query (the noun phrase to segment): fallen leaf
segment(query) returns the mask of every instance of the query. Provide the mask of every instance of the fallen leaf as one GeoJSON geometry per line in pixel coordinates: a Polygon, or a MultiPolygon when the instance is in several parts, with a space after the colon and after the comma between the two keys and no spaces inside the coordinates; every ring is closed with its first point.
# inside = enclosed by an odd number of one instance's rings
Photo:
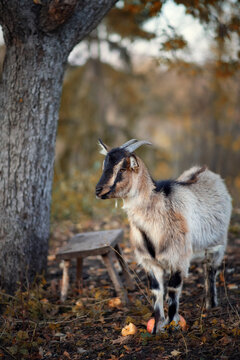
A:
{"type": "Polygon", "coordinates": [[[176,356],[180,355],[182,353],[176,350],[173,350],[171,353],[171,355],[175,357],[176,356]]]}
{"type": "Polygon", "coordinates": [[[226,345],[230,343],[232,341],[230,337],[226,335],[224,335],[219,341],[222,345],[226,345]]]}
{"type": "Polygon", "coordinates": [[[219,277],[220,282],[223,283],[225,282],[224,273],[222,272],[220,272],[219,277]]]}
{"type": "Polygon", "coordinates": [[[119,307],[122,303],[120,298],[119,297],[115,297],[115,298],[110,299],[108,303],[108,306],[112,308],[119,307]]]}
{"type": "Polygon", "coordinates": [[[71,359],[70,354],[66,351],[64,351],[63,355],[69,359],[71,359]]]}
{"type": "Polygon", "coordinates": [[[129,335],[127,336],[122,336],[116,339],[112,340],[112,344],[119,344],[121,345],[127,343],[130,339],[131,341],[131,336],[129,335]]]}
{"type": "Polygon", "coordinates": [[[56,337],[61,337],[61,338],[66,336],[66,335],[60,332],[58,332],[53,335],[56,337]]]}
{"type": "Polygon", "coordinates": [[[125,247],[124,249],[124,253],[127,254],[131,254],[133,250],[129,247],[125,247]]]}
{"type": "Polygon", "coordinates": [[[238,285],[234,284],[229,284],[228,283],[227,288],[231,290],[238,289],[238,285]]]}
{"type": "Polygon", "coordinates": [[[81,354],[86,353],[84,352],[88,351],[80,347],[78,347],[77,350],[78,353],[81,354]]]}
{"type": "Polygon", "coordinates": [[[84,307],[84,305],[82,301],[81,300],[77,300],[76,302],[76,306],[80,308],[84,307]]]}
{"type": "Polygon", "coordinates": [[[47,261],[55,261],[56,259],[56,255],[48,255],[47,259],[49,260],[47,261]]]}
{"type": "Polygon", "coordinates": [[[132,323],[130,323],[124,327],[121,332],[122,336],[133,335],[137,333],[137,329],[135,325],[132,323]]]}
{"type": "Polygon", "coordinates": [[[45,298],[44,298],[40,300],[40,302],[45,304],[49,302],[49,300],[45,298]]]}

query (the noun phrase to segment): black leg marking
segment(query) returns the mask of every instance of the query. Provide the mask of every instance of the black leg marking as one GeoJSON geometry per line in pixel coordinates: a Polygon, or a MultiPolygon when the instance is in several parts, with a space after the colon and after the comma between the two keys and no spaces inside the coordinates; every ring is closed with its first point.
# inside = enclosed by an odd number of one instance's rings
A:
{"type": "Polygon", "coordinates": [[[160,288],[159,283],[156,278],[154,274],[153,273],[149,273],[151,274],[148,274],[148,277],[150,285],[150,289],[153,290],[159,290],[160,288]]]}
{"type": "Polygon", "coordinates": [[[209,284],[211,307],[215,307],[217,306],[216,291],[216,276],[217,270],[214,268],[210,266],[208,270],[209,284]]]}
{"type": "Polygon", "coordinates": [[[145,232],[140,229],[139,229],[142,235],[144,242],[144,244],[149,253],[150,253],[151,257],[155,258],[155,250],[154,246],[149,238],[146,234],[145,232]]]}
{"type": "Polygon", "coordinates": [[[180,271],[178,271],[172,275],[169,281],[168,286],[170,287],[174,287],[174,288],[178,287],[181,283],[182,280],[180,271]]]}
{"type": "Polygon", "coordinates": [[[174,317],[178,311],[179,299],[179,295],[180,295],[182,280],[181,273],[182,272],[178,271],[174,273],[173,273],[170,278],[168,283],[168,287],[173,289],[174,290],[169,289],[168,293],[169,299],[169,306],[168,310],[169,324],[174,318],[174,317]]]}
{"type": "Polygon", "coordinates": [[[169,291],[169,304],[168,313],[169,321],[170,323],[173,319],[176,313],[177,309],[176,295],[175,291],[169,291]]]}

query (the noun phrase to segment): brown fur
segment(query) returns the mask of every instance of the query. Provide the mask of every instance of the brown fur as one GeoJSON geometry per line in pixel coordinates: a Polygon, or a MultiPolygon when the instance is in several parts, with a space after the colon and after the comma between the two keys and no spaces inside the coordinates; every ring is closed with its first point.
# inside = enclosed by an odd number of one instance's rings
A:
{"type": "Polygon", "coordinates": [[[184,235],[188,232],[188,228],[186,220],[180,213],[177,213],[173,211],[172,212],[171,216],[175,225],[178,229],[179,233],[182,233],[184,235]]]}

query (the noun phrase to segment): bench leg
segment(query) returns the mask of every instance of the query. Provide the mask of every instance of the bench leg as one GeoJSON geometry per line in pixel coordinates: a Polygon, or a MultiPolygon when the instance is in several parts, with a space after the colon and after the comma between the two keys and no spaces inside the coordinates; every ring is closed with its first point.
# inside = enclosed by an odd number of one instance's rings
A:
{"type": "Polygon", "coordinates": [[[116,256],[122,268],[123,275],[127,285],[127,288],[130,290],[134,290],[135,286],[130,274],[130,271],[127,264],[124,260],[123,258],[121,249],[119,245],[117,244],[115,247],[116,252],[115,253],[116,256]]]}
{"type": "Polygon", "coordinates": [[[70,260],[64,260],[63,271],[62,281],[61,290],[61,302],[64,302],[66,300],[69,286],[69,274],[70,260]]]}
{"type": "Polygon", "coordinates": [[[83,262],[83,258],[77,258],[76,276],[76,284],[79,291],[80,292],[82,292],[83,284],[82,272],[83,262]]]}
{"type": "Polygon", "coordinates": [[[110,277],[112,281],[117,294],[122,299],[123,303],[127,304],[128,303],[128,299],[126,290],[124,288],[121,280],[112,262],[111,255],[109,251],[107,254],[103,254],[102,257],[105,265],[108,271],[110,277]]]}

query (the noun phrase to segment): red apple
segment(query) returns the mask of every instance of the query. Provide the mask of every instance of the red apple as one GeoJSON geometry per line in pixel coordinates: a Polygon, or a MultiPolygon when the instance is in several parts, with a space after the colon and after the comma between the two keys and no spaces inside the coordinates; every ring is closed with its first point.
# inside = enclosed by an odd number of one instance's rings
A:
{"type": "Polygon", "coordinates": [[[155,323],[155,319],[153,318],[152,318],[148,321],[147,326],[147,331],[150,333],[152,333],[153,328],[154,328],[155,323]]]}
{"type": "MultiPolygon", "coordinates": [[[[181,328],[184,332],[187,328],[187,325],[185,319],[184,320],[183,316],[179,315],[179,319],[178,326],[179,324],[181,328]]],[[[155,323],[155,319],[153,318],[152,318],[148,321],[147,326],[147,331],[151,334],[154,327],[155,323]]]]}

